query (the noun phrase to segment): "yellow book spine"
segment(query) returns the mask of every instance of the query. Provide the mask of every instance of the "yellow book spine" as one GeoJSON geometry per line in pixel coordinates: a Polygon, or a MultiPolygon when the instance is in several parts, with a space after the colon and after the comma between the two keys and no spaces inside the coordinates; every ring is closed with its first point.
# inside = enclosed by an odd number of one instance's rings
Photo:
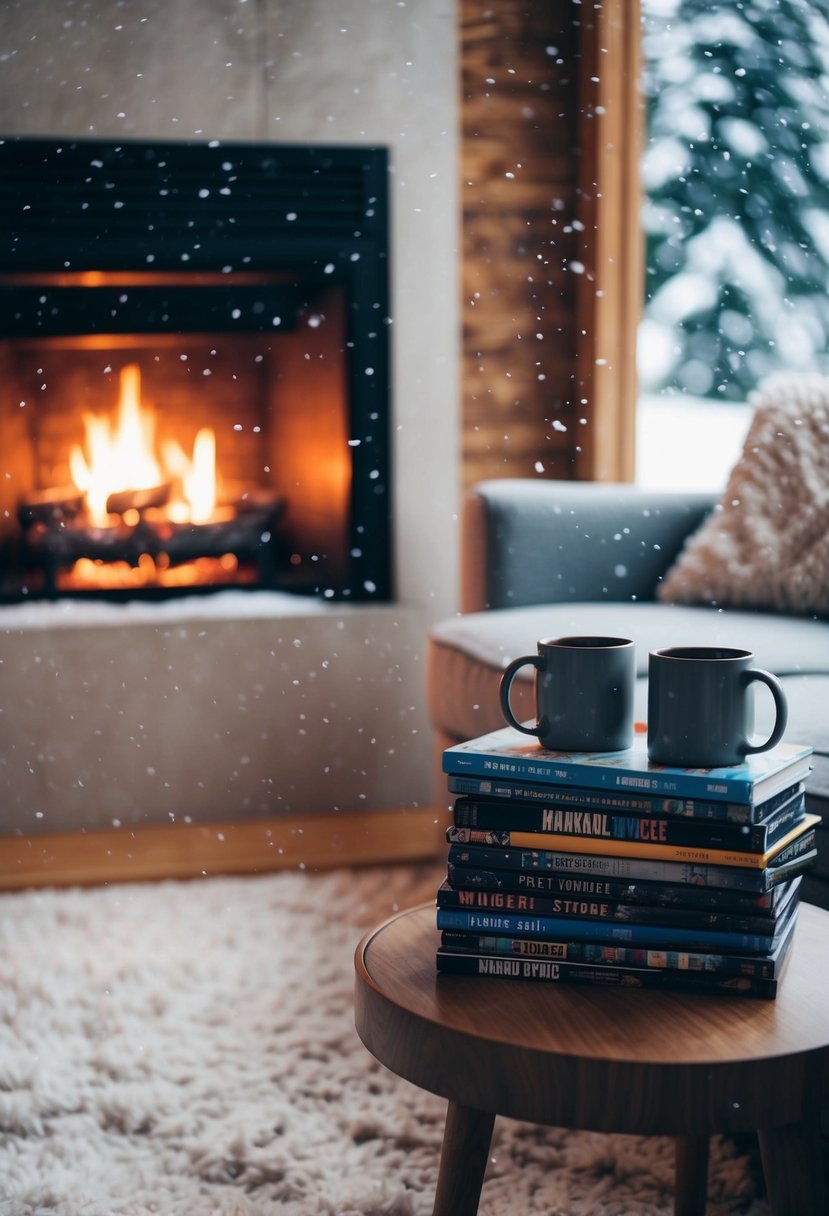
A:
{"type": "MultiPolygon", "coordinates": [[[[705,848],[667,844],[644,844],[640,842],[537,832],[509,831],[509,847],[526,849],[637,858],[699,864],[762,869],[785,847],[819,822],[819,815],[808,814],[798,824],[776,842],[770,850],[762,854],[730,849],[705,848]]],[[[469,829],[469,843],[487,843],[485,830],[469,829]]]]}

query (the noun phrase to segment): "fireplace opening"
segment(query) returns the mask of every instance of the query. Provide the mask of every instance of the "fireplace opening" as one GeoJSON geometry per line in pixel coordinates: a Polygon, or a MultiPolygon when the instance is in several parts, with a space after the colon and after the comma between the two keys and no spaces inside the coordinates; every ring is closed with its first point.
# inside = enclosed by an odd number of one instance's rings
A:
{"type": "Polygon", "coordinates": [[[387,164],[383,149],[4,140],[0,145],[0,202],[7,235],[0,239],[0,596],[5,601],[42,596],[158,596],[228,587],[273,588],[335,599],[390,599],[387,164]]]}

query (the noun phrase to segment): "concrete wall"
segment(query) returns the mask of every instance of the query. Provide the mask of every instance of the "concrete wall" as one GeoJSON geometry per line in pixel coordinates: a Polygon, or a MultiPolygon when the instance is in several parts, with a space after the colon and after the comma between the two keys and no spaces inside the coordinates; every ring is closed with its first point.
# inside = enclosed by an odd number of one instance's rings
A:
{"type": "Polygon", "coordinates": [[[48,604],[7,607],[0,635],[0,833],[34,833],[166,823],[199,823],[301,812],[394,809],[430,804],[428,742],[418,698],[423,637],[419,615],[399,606],[319,605],[315,611],[290,596],[229,593],[160,605],[83,605],[83,616],[48,604]]]}
{"type": "Polygon", "coordinates": [[[159,821],[171,814],[169,792],[159,793],[157,758],[169,766],[191,753],[188,737],[199,730],[199,703],[226,700],[203,736],[197,782],[188,758],[174,778],[179,810],[197,818],[278,811],[289,797],[291,810],[407,805],[428,800],[430,769],[422,658],[428,624],[455,609],[458,424],[456,33],[453,0],[104,0],[22,0],[0,4],[0,134],[381,144],[390,148],[392,235],[393,482],[396,606],[376,611],[351,608],[343,637],[311,615],[305,671],[314,669],[338,642],[336,671],[326,678],[325,702],[339,707],[332,716],[320,701],[315,748],[301,747],[289,772],[273,764],[279,741],[301,735],[303,706],[291,697],[293,674],[266,654],[304,638],[300,619],[287,640],[279,623],[283,610],[263,604],[257,629],[230,616],[206,638],[195,609],[177,668],[191,697],[174,698],[179,710],[148,725],[143,721],[169,694],[166,678],[151,674],[162,627],[148,622],[117,640],[117,617],[101,623],[80,612],[53,636],[48,617],[21,621],[21,608],[0,609],[0,757],[0,802],[14,810],[0,831],[72,827],[111,819],[110,804],[129,773],[127,801],[145,821],[159,821]],[[266,678],[257,708],[268,724],[246,784],[232,778],[237,720],[225,720],[249,676],[244,654],[262,652],[266,678]],[[121,728],[107,750],[67,691],[89,664],[100,669],[80,697],[82,704],[106,704],[121,728]],[[59,781],[26,772],[43,764],[56,732],[61,733],[59,781]],[[326,782],[327,752],[344,756],[339,789],[326,782]],[[128,763],[121,746],[142,728],[146,739],[128,763]],[[380,727],[384,762],[378,771],[377,730],[360,730],[354,714],[380,727]],[[263,781],[278,769],[282,788],[262,800],[263,781]],[[193,674],[210,668],[210,645],[217,647],[212,686],[193,674]],[[47,655],[58,684],[36,678],[47,655]],[[370,658],[372,675],[353,700],[370,658]],[[102,768],[118,752],[118,765],[102,768]],[[123,688],[122,706],[112,699],[123,688]]]}

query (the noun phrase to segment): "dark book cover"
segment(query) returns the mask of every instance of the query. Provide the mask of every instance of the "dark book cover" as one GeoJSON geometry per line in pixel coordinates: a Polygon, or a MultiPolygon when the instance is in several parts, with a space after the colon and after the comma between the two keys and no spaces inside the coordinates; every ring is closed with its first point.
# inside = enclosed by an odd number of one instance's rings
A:
{"type": "Polygon", "coordinates": [[[447,877],[451,886],[456,889],[516,892],[520,894],[555,895],[600,898],[619,901],[739,912],[748,914],[771,913],[788,897],[791,888],[799,886],[801,879],[798,875],[765,892],[755,893],[677,883],[640,882],[621,879],[584,877],[548,872],[488,869],[451,862],[447,864],[447,877]]]}
{"type": "Polygon", "coordinates": [[[555,960],[454,953],[438,948],[436,959],[437,970],[441,975],[474,976],[560,983],[577,983],[604,986],[622,986],[642,988],[670,988],[686,992],[715,993],[773,998],[777,992],[779,979],[748,976],[652,969],[618,966],[599,967],[588,964],[561,962],[555,960]]]}
{"type": "Polygon", "coordinates": [[[577,877],[624,879],[630,881],[651,881],[757,893],[769,891],[779,884],[814,867],[817,859],[814,830],[794,848],[785,850],[773,864],[761,869],[754,869],[681,862],[657,861],[647,859],[569,853],[563,850],[513,849],[495,845],[451,844],[448,852],[449,863],[501,870],[554,873],[577,877]]]}
{"type": "Polygon", "coordinates": [[[765,852],[805,815],[804,793],[796,793],[761,823],[745,824],[689,819],[568,806],[562,806],[463,796],[454,800],[453,823],[459,827],[547,833],[570,836],[581,836],[610,841],[631,841],[646,844],[671,844],[765,852]]]}
{"type": "MultiPolygon", "coordinates": [[[[771,912],[746,913],[608,900],[600,897],[572,895],[539,895],[523,892],[455,889],[446,880],[437,891],[436,904],[440,908],[481,909],[535,914],[547,917],[562,917],[603,922],[671,926],[773,935],[777,932],[778,921],[788,906],[788,900],[771,912]]],[[[788,890],[789,899],[794,897],[793,889],[788,890]]]]}
{"type": "Polygon", "coordinates": [[[545,803],[550,806],[564,806],[610,811],[614,813],[633,813],[742,824],[765,821],[772,813],[804,788],[802,782],[794,782],[758,804],[732,803],[722,800],[670,797],[624,792],[612,789],[590,789],[586,787],[513,781],[507,779],[454,774],[446,776],[449,792],[520,803],[545,803]]]}
{"type": "Polygon", "coordinates": [[[505,848],[560,850],[575,854],[602,855],[668,862],[683,862],[737,868],[741,867],[762,869],[777,862],[792,849],[802,851],[813,843],[815,826],[820,822],[819,816],[807,813],[764,852],[758,853],[732,847],[723,848],[702,844],[645,843],[637,841],[561,833],[525,832],[517,830],[481,829],[453,826],[447,828],[446,837],[448,843],[492,845],[505,848]]]}

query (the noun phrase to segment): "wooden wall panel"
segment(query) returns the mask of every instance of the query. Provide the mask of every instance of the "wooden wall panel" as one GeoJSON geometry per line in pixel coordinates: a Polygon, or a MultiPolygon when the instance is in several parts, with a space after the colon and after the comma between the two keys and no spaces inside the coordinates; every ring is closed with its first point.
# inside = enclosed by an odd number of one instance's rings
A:
{"type": "Polygon", "coordinates": [[[638,207],[638,165],[641,106],[638,96],[639,0],[605,0],[599,5],[576,5],[566,0],[460,0],[463,268],[462,445],[464,489],[481,478],[502,476],[626,480],[633,477],[636,336],[642,278],[638,207]]]}
{"type": "Polygon", "coordinates": [[[462,447],[464,488],[485,477],[520,476],[572,477],[578,426],[574,402],[575,286],[571,263],[575,261],[579,235],[573,227],[578,205],[577,32],[571,0],[460,0],[462,162],[463,274],[462,447]]]}

